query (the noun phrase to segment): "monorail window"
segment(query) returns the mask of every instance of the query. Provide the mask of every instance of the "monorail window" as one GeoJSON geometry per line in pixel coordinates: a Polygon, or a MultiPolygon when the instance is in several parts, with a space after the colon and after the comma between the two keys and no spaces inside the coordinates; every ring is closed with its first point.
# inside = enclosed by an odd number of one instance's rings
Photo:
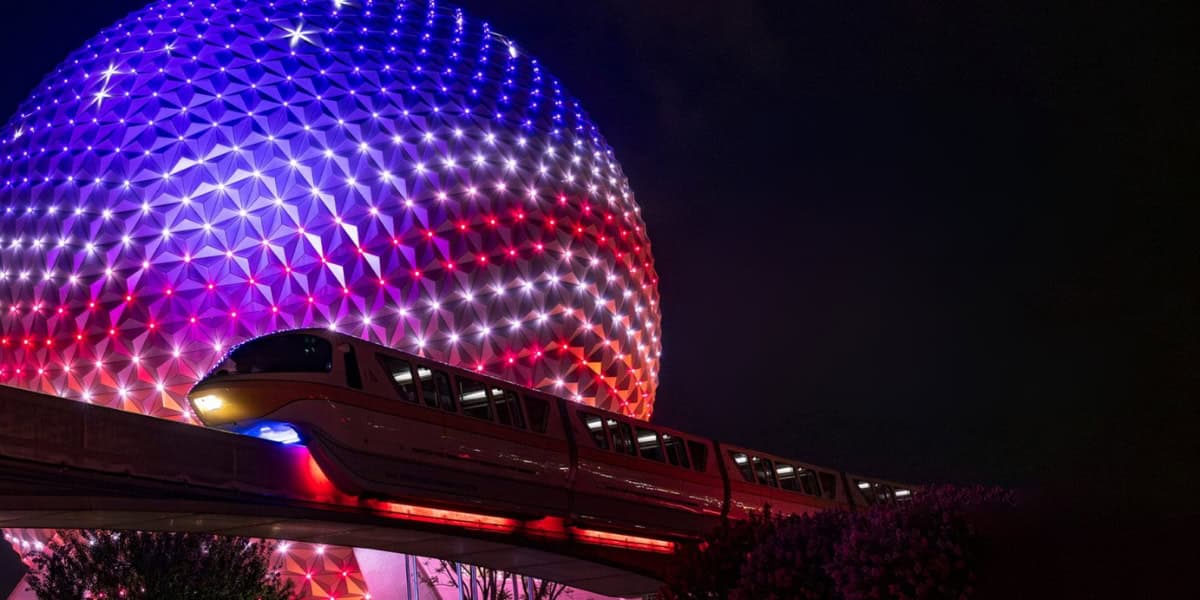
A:
{"type": "Polygon", "coordinates": [[[538,433],[545,433],[548,427],[550,408],[549,403],[544,399],[525,395],[525,402],[531,429],[538,433]]]}
{"type": "Polygon", "coordinates": [[[861,496],[864,498],[868,505],[872,505],[876,503],[875,494],[871,491],[871,483],[859,480],[856,480],[855,485],[858,489],[861,496]]]}
{"type": "Polygon", "coordinates": [[[609,418],[606,423],[612,438],[614,448],[617,452],[633,456],[638,456],[637,447],[634,442],[634,438],[632,428],[629,424],[609,418]]]}
{"type": "Polygon", "coordinates": [[[815,496],[821,496],[821,491],[819,481],[814,471],[800,467],[796,467],[798,472],[797,477],[800,483],[801,489],[804,493],[815,496]]]}
{"type": "Polygon", "coordinates": [[[707,445],[696,441],[686,440],[691,457],[694,469],[700,472],[706,471],[707,455],[707,445]]]}
{"type": "Polygon", "coordinates": [[[459,404],[464,415],[484,420],[492,420],[492,413],[485,384],[462,376],[456,378],[459,385],[459,404]]]}
{"type": "Polygon", "coordinates": [[[877,487],[877,491],[880,495],[881,501],[886,502],[892,502],[894,499],[893,490],[890,485],[878,484],[877,487]]]}
{"type": "Polygon", "coordinates": [[[615,430],[610,428],[610,431],[618,431],[620,436],[624,439],[625,448],[618,448],[619,451],[632,456],[637,456],[638,452],[635,440],[632,426],[624,422],[618,422],[615,430]]]}
{"type": "Polygon", "coordinates": [[[445,373],[418,366],[417,375],[420,381],[422,394],[425,402],[428,406],[451,412],[455,410],[453,397],[451,391],[449,376],[445,373]]]}
{"type": "Polygon", "coordinates": [[[658,439],[658,435],[656,431],[639,427],[637,430],[637,443],[639,448],[639,452],[642,457],[660,462],[665,462],[663,451],[658,439]]]}
{"type": "Polygon", "coordinates": [[[832,473],[822,471],[818,473],[822,494],[828,499],[835,499],[837,495],[838,480],[837,476],[832,473]]]}
{"type": "Polygon", "coordinates": [[[730,455],[740,473],[745,481],[753,483],[755,482],[755,477],[751,466],[749,457],[745,453],[731,451],[730,455]]]}
{"type": "Polygon", "coordinates": [[[394,386],[400,398],[405,401],[414,403],[418,402],[418,395],[416,382],[411,365],[408,361],[378,353],[377,357],[382,367],[394,386]]]}
{"type": "Polygon", "coordinates": [[[816,496],[820,495],[818,482],[814,472],[805,468],[782,463],[775,463],[775,470],[780,488],[816,496]]]}
{"type": "Polygon", "coordinates": [[[856,484],[861,494],[869,504],[886,503],[891,500],[891,491],[890,487],[879,483],[857,480],[856,484]]]}
{"type": "Polygon", "coordinates": [[[362,389],[362,378],[361,373],[354,348],[348,345],[342,345],[345,349],[343,353],[346,381],[349,387],[357,389],[362,389]]]}
{"type": "Polygon", "coordinates": [[[590,413],[580,412],[579,415],[584,426],[588,431],[597,447],[607,450],[609,447],[602,421],[600,417],[590,413]]]}
{"type": "Polygon", "coordinates": [[[773,487],[777,487],[774,470],[770,460],[755,456],[751,456],[751,464],[759,483],[773,487]]]}
{"type": "Polygon", "coordinates": [[[518,396],[514,391],[508,389],[496,387],[492,387],[490,390],[491,397],[494,404],[498,419],[501,424],[512,426],[523,429],[525,428],[525,424],[518,396]]]}
{"type": "Polygon", "coordinates": [[[673,465],[691,469],[684,440],[680,438],[663,433],[662,436],[662,441],[666,454],[668,462],[673,465]]]}
{"type": "Polygon", "coordinates": [[[263,373],[326,373],[332,371],[332,345],[328,340],[309,334],[285,334],[265,337],[245,343],[233,351],[230,356],[238,374],[263,373]]]}

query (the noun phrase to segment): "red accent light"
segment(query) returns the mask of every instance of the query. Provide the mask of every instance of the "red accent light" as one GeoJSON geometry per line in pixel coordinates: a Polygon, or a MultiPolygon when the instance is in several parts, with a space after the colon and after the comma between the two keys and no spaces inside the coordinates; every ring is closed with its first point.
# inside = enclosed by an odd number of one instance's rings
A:
{"type": "Polygon", "coordinates": [[[620,548],[668,554],[675,553],[675,543],[667,540],[597,530],[569,527],[568,530],[575,539],[584,543],[620,548]]]}
{"type": "Polygon", "coordinates": [[[404,520],[459,527],[471,530],[505,533],[511,533],[517,529],[518,522],[514,519],[467,512],[382,501],[370,501],[384,516],[404,520]]]}
{"type": "Polygon", "coordinates": [[[338,491],[333,483],[326,475],[308,449],[302,446],[296,446],[298,457],[303,462],[299,478],[305,491],[320,500],[338,500],[338,491]]]}

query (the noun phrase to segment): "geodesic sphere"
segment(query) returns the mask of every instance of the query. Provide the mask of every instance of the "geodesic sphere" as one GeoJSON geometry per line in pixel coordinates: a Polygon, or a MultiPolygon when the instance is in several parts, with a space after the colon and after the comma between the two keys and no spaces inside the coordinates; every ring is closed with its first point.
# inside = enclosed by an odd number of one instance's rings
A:
{"type": "Polygon", "coordinates": [[[643,418],[652,412],[660,348],[657,282],[645,228],[621,168],[593,123],[538,62],[484,24],[431,2],[348,0],[159,1],[123,19],[84,45],[47,77],[0,132],[0,383],[166,417],[189,418],[183,398],[190,385],[236,343],[268,332],[299,327],[325,327],[643,418]]]}

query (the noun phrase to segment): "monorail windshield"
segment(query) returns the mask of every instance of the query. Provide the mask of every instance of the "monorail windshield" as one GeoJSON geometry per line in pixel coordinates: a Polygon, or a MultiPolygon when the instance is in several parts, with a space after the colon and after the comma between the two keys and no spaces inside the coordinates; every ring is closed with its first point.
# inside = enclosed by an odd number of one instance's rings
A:
{"type": "Polygon", "coordinates": [[[327,340],[313,335],[296,333],[263,337],[241,345],[231,353],[230,360],[237,374],[266,373],[326,373],[332,371],[332,344],[327,340]]]}

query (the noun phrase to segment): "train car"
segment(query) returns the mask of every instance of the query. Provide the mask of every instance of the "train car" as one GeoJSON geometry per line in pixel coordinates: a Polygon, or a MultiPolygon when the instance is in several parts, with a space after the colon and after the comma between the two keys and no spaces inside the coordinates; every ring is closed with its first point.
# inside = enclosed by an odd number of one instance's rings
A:
{"type": "Polygon", "coordinates": [[[722,443],[720,460],[724,462],[726,471],[729,475],[729,517],[735,519],[747,519],[749,512],[760,511],[765,504],[771,506],[773,512],[781,514],[804,514],[837,507],[849,507],[850,501],[843,483],[843,474],[837,471],[815,466],[749,449],[722,443]]]}
{"type": "Polygon", "coordinates": [[[285,443],[305,443],[331,480],[343,491],[361,496],[528,518],[555,516],[599,528],[683,538],[702,536],[725,519],[741,519],[769,504],[779,514],[802,514],[835,507],[852,508],[906,500],[913,488],[853,475],[707,439],[569,401],[485,375],[449,366],[329,330],[304,329],[269,334],[238,345],[188,393],[195,413],[205,425],[285,443]]]}
{"type": "Polygon", "coordinates": [[[911,500],[912,496],[917,490],[914,486],[851,474],[843,473],[849,503],[852,509],[860,509],[883,503],[903,503],[911,500]]]}
{"type": "Polygon", "coordinates": [[[308,328],[268,335],[241,344],[188,394],[197,415],[205,425],[283,442],[304,442],[340,489],[355,494],[520,516],[567,515],[570,447],[553,397],[329,331],[308,328]]]}
{"type": "Polygon", "coordinates": [[[678,431],[570,402],[564,402],[562,406],[577,446],[577,468],[573,484],[573,511],[576,516],[610,528],[628,525],[634,515],[633,524],[653,523],[667,530],[699,536],[714,529],[723,517],[725,502],[724,478],[715,458],[710,441],[678,431]]]}

